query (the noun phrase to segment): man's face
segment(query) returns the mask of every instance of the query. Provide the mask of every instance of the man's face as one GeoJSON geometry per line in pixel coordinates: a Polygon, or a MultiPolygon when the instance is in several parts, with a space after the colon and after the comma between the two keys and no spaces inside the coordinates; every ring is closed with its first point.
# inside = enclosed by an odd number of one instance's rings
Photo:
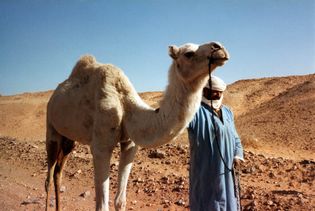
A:
{"type": "Polygon", "coordinates": [[[211,100],[219,100],[221,97],[223,93],[222,91],[212,90],[211,97],[210,94],[210,89],[206,88],[204,88],[203,91],[203,95],[206,99],[211,100]]]}

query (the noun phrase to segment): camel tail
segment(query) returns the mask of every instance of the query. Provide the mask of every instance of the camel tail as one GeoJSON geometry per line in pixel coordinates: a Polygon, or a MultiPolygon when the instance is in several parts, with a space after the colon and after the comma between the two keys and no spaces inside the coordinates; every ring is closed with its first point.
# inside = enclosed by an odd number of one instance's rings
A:
{"type": "Polygon", "coordinates": [[[72,72],[69,77],[80,77],[86,68],[88,66],[92,65],[96,63],[96,60],[94,56],[90,55],[85,55],[81,57],[76,64],[73,69],[72,72]]]}

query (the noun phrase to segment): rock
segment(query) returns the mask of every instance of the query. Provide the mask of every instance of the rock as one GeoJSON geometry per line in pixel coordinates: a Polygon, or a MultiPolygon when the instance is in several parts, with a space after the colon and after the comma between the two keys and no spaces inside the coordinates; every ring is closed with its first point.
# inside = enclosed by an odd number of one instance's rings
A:
{"type": "Polygon", "coordinates": [[[169,177],[165,176],[160,179],[160,180],[162,184],[170,184],[170,180],[169,177]]]}
{"type": "Polygon", "coordinates": [[[134,180],[133,181],[133,182],[138,183],[144,183],[144,180],[143,179],[139,177],[140,178],[138,178],[134,180]]]}
{"type": "Polygon", "coordinates": [[[270,206],[274,204],[273,201],[269,200],[268,199],[267,204],[270,206]]]}
{"type": "Polygon", "coordinates": [[[157,149],[153,150],[152,149],[149,153],[149,157],[152,158],[157,158],[161,159],[166,157],[166,153],[164,151],[157,149]]]}
{"type": "Polygon", "coordinates": [[[86,198],[90,196],[91,195],[90,191],[86,191],[80,194],[80,196],[84,198],[86,198]]]}
{"type": "Polygon", "coordinates": [[[184,146],[180,145],[178,145],[176,149],[178,150],[180,154],[185,154],[187,152],[184,146]]]}
{"type": "Polygon", "coordinates": [[[185,202],[183,199],[179,199],[175,204],[179,205],[180,206],[185,206],[186,203],[185,202]]]}
{"type": "Polygon", "coordinates": [[[182,192],[180,191],[184,188],[183,187],[181,184],[180,186],[177,186],[172,190],[176,192],[182,192]]]}
{"type": "Polygon", "coordinates": [[[70,176],[73,177],[78,178],[79,176],[82,172],[82,170],[80,169],[78,170],[70,176]]]}
{"type": "Polygon", "coordinates": [[[244,210],[252,211],[253,210],[258,210],[256,208],[258,204],[254,199],[253,201],[252,201],[246,205],[245,204],[244,210]]]}
{"type": "Polygon", "coordinates": [[[39,198],[35,198],[27,197],[27,200],[25,200],[20,204],[22,205],[37,204],[41,204],[40,199],[39,198]]]}
{"type": "Polygon", "coordinates": [[[294,165],[291,169],[291,170],[296,171],[298,169],[297,165],[294,165]]]}
{"type": "Polygon", "coordinates": [[[271,172],[267,175],[271,178],[276,178],[275,174],[272,172],[271,172]]]}
{"type": "Polygon", "coordinates": [[[65,186],[61,186],[60,188],[60,192],[63,193],[66,191],[66,187],[65,186]]]}
{"type": "Polygon", "coordinates": [[[164,200],[163,200],[162,204],[170,204],[170,200],[166,199],[164,200]]]}

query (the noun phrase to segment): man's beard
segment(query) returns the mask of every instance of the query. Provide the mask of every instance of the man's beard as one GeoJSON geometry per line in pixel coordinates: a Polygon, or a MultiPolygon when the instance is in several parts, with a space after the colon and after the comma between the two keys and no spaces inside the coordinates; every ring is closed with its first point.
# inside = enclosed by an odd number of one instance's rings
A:
{"type": "Polygon", "coordinates": [[[211,107],[217,110],[218,109],[220,109],[222,105],[223,98],[223,94],[222,94],[220,99],[216,100],[209,100],[203,96],[202,97],[202,102],[206,103],[207,104],[211,107]]]}

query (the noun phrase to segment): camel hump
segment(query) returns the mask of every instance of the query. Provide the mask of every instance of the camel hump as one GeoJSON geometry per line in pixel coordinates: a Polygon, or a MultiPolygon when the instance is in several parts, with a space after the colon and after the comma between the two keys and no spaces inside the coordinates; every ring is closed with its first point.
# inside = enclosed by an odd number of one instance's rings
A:
{"type": "Polygon", "coordinates": [[[95,57],[91,55],[83,55],[78,61],[74,67],[70,76],[70,78],[73,77],[77,77],[81,75],[82,73],[82,71],[86,71],[87,68],[86,67],[93,65],[96,63],[97,63],[95,57]]]}

